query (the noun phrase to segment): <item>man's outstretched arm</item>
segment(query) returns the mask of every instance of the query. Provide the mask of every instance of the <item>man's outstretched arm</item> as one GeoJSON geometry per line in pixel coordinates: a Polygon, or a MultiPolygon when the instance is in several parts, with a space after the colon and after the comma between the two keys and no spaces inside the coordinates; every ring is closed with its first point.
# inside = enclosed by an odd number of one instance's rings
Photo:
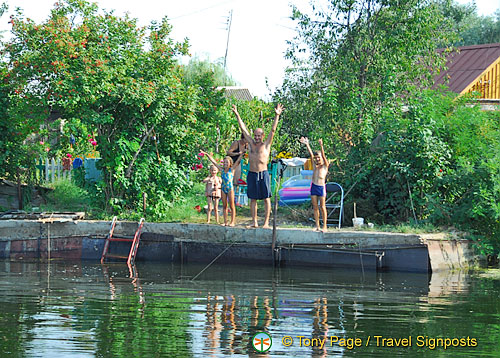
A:
{"type": "Polygon", "coordinates": [[[279,118],[284,108],[282,104],[278,104],[275,109],[275,116],[271,130],[266,140],[265,144],[270,146],[273,140],[275,133],[277,129],[279,118]]]}
{"type": "Polygon", "coordinates": [[[236,104],[231,107],[233,112],[237,118],[239,126],[241,130],[241,131],[248,143],[250,143],[252,142],[252,138],[245,124],[242,120],[237,110],[236,104]]]}

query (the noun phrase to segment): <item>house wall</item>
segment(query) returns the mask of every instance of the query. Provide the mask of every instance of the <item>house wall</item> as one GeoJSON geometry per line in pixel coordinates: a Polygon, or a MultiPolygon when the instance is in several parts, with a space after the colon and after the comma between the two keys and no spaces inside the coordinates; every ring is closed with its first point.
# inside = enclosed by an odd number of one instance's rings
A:
{"type": "Polygon", "coordinates": [[[482,73],[472,84],[462,91],[462,94],[467,93],[471,93],[475,91],[480,92],[480,99],[500,99],[500,57],[482,73]]]}

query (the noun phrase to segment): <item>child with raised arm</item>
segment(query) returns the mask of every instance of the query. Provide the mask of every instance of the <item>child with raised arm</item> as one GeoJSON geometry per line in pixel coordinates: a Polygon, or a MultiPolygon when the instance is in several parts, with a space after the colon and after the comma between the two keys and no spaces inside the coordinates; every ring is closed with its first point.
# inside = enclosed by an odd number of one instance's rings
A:
{"type": "Polygon", "coordinates": [[[321,150],[314,153],[311,148],[307,137],[301,137],[300,142],[306,145],[308,151],[311,157],[311,160],[313,164],[313,176],[311,186],[311,199],[314,211],[314,215],[316,226],[316,231],[320,231],[319,212],[321,210],[323,221],[323,226],[322,231],[327,232],[327,214],[325,202],[326,196],[326,177],[328,173],[328,169],[329,163],[325,155],[322,138],[318,140],[321,150]],[[318,205],[318,200],[319,202],[319,208],[318,205]]]}
{"type": "Polygon", "coordinates": [[[221,197],[221,188],[222,182],[221,178],[217,176],[218,169],[215,165],[211,165],[209,170],[211,175],[202,181],[206,184],[205,191],[205,195],[207,198],[208,211],[207,212],[207,223],[210,223],[212,207],[215,211],[215,219],[217,224],[219,224],[219,219],[218,204],[221,197]]]}
{"type": "Polygon", "coordinates": [[[239,165],[242,157],[241,154],[234,164],[231,157],[227,156],[224,158],[222,167],[216,162],[212,156],[205,152],[201,151],[221,172],[222,182],[222,200],[223,206],[224,226],[231,226],[235,226],[235,218],[236,214],[234,197],[234,193],[233,178],[234,174],[232,168],[239,165]],[[228,204],[231,210],[231,221],[228,225],[228,204]]]}

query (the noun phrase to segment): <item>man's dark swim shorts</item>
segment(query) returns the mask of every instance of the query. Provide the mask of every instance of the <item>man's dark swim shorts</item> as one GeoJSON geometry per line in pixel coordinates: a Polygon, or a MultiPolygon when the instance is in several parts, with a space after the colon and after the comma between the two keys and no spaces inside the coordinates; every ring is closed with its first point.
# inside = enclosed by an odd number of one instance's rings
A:
{"type": "Polygon", "coordinates": [[[247,194],[248,198],[253,199],[260,200],[272,197],[270,185],[270,178],[269,174],[267,170],[260,172],[248,172],[247,179],[247,194]]]}

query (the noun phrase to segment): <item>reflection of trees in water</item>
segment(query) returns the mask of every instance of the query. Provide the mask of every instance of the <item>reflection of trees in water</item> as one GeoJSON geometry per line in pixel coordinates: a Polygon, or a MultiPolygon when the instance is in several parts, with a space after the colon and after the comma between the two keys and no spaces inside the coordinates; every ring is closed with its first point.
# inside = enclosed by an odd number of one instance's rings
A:
{"type": "Polygon", "coordinates": [[[136,267],[123,265],[112,266],[102,265],[102,272],[109,286],[110,297],[106,300],[88,300],[89,309],[102,312],[95,326],[95,332],[97,344],[96,356],[103,357],[114,357],[121,356],[125,357],[156,356],[172,356],[180,357],[189,355],[187,327],[189,323],[187,305],[189,305],[189,297],[154,293],[149,294],[147,299],[136,267]],[[111,267],[113,267],[113,272],[109,273],[111,267]]]}
{"type": "MultiPolygon", "coordinates": [[[[127,263],[129,274],[128,279],[119,276],[117,279],[120,283],[129,282],[133,285],[134,291],[138,294],[140,306],[139,310],[141,313],[141,318],[145,317],[144,316],[145,295],[139,276],[136,265],[127,263]]],[[[115,300],[117,297],[117,291],[115,283],[115,278],[109,274],[109,269],[108,265],[102,265],[102,271],[106,281],[110,288],[110,300],[115,300]]]]}
{"type": "MultiPolygon", "coordinates": [[[[118,356],[135,357],[145,356],[186,357],[207,355],[230,356],[240,355],[260,357],[248,343],[256,332],[265,331],[273,333],[273,350],[278,348],[282,335],[300,335],[320,339],[330,336],[365,339],[367,335],[398,336],[418,335],[441,336],[444,327],[449,337],[479,337],[479,347],[460,351],[464,356],[469,352],[485,356],[498,356],[500,302],[497,298],[500,291],[498,278],[487,279],[453,273],[433,276],[428,290],[428,277],[413,281],[411,275],[384,275],[382,280],[360,288],[356,286],[313,289],[306,287],[294,286],[293,290],[281,287],[276,291],[269,285],[257,297],[253,286],[237,289],[211,287],[209,302],[205,301],[207,290],[180,282],[164,284],[163,272],[145,275],[147,268],[139,264],[138,271],[123,265],[107,265],[109,282],[102,266],[51,262],[50,291],[46,265],[11,262],[8,266],[0,261],[3,285],[0,289],[0,352],[12,352],[12,356],[37,355],[47,347],[58,347],[53,341],[66,339],[78,345],[79,352],[91,352],[96,356],[105,358],[118,356]],[[46,323],[62,332],[63,336],[55,336],[43,327],[46,323]],[[196,299],[203,297],[202,307],[196,304],[196,299]],[[43,333],[44,346],[40,341],[39,333],[43,333]],[[158,287],[156,277],[162,277],[158,287]],[[212,341],[208,342],[209,331],[212,341]]],[[[330,356],[358,353],[362,356],[400,354],[407,352],[396,348],[360,347],[352,351],[335,345],[331,348],[327,340],[327,350],[330,356]]],[[[295,346],[290,348],[290,355],[309,357],[325,357],[325,349],[311,348],[300,349],[295,346]]],[[[432,356],[430,352],[422,352],[422,356],[432,356]]]]}
{"type": "Polygon", "coordinates": [[[145,296],[143,288],[135,264],[131,264],[127,263],[127,265],[129,269],[129,278],[131,278],[131,282],[134,288],[134,290],[139,296],[139,302],[142,306],[138,309],[141,313],[141,318],[144,318],[145,298],[145,296]]]}

